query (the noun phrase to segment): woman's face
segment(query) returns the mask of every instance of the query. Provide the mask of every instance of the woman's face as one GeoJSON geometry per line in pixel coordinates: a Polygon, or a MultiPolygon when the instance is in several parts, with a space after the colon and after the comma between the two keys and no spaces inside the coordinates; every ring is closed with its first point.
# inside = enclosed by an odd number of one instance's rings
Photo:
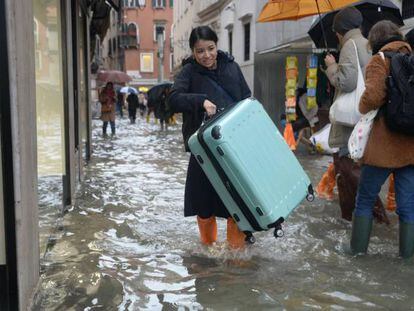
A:
{"type": "Polygon", "coordinates": [[[203,40],[201,39],[196,42],[193,49],[193,53],[194,57],[199,64],[209,69],[213,69],[216,67],[217,51],[217,47],[215,42],[213,41],[207,40],[203,40]]]}

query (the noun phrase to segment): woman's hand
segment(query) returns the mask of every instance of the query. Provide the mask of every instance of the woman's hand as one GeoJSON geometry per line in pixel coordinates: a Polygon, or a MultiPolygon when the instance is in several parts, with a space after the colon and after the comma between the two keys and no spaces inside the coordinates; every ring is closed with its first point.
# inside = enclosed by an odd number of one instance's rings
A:
{"type": "Polygon", "coordinates": [[[206,99],[203,104],[203,106],[205,110],[206,111],[208,116],[214,116],[212,115],[216,114],[216,105],[215,105],[210,101],[206,99]]]}
{"type": "Polygon", "coordinates": [[[326,67],[330,67],[329,66],[336,63],[335,57],[331,54],[327,54],[324,60],[325,62],[326,67]]]}

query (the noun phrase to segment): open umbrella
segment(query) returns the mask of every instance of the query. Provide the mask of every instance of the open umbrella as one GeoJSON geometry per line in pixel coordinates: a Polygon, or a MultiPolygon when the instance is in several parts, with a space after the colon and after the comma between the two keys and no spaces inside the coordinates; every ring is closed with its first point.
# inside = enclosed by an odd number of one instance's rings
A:
{"type": "Polygon", "coordinates": [[[121,93],[131,93],[138,94],[138,93],[137,89],[136,89],[132,87],[127,86],[122,88],[118,91],[121,93]]]}
{"type": "MultiPolygon", "coordinates": [[[[259,22],[267,22],[287,20],[296,20],[305,17],[318,14],[320,18],[322,13],[334,11],[358,1],[359,0],[270,0],[263,8],[258,19],[259,22]]],[[[324,27],[322,27],[322,36],[326,42],[324,27]]],[[[327,49],[327,44],[324,45],[327,49]]]]}
{"type": "Polygon", "coordinates": [[[268,22],[286,20],[296,20],[305,17],[322,13],[324,13],[336,10],[358,1],[359,0],[269,0],[263,8],[259,16],[258,22],[268,22]]]}
{"type": "Polygon", "coordinates": [[[105,82],[111,82],[121,84],[129,82],[133,79],[132,78],[124,72],[115,70],[108,70],[106,71],[102,71],[98,72],[97,79],[98,81],[105,82]]]}
{"type": "Polygon", "coordinates": [[[148,90],[148,87],[141,86],[140,88],[139,86],[139,91],[142,92],[148,92],[149,88],[148,90]]]}
{"type": "MultiPolygon", "coordinates": [[[[382,20],[389,20],[400,26],[404,25],[403,20],[398,7],[390,0],[366,0],[362,1],[359,1],[352,5],[360,11],[363,17],[363,22],[361,28],[362,33],[366,38],[373,25],[382,20]]],[[[332,30],[333,21],[334,17],[338,11],[334,11],[323,15],[323,16],[313,23],[308,33],[310,37],[318,48],[326,47],[324,39],[322,35],[322,27],[325,34],[326,41],[329,48],[337,48],[339,42],[335,34],[332,30]]]]}
{"type": "Polygon", "coordinates": [[[167,82],[164,83],[161,83],[154,86],[150,88],[147,94],[148,94],[148,106],[156,106],[157,104],[160,100],[162,94],[166,89],[171,88],[172,84],[173,83],[167,82]]]}

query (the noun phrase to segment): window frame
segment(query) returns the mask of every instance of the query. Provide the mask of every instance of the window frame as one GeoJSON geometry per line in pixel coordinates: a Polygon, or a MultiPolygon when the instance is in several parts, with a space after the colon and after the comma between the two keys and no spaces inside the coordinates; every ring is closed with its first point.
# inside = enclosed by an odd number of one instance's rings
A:
{"type": "Polygon", "coordinates": [[[153,73],[154,71],[154,53],[152,52],[141,52],[140,55],[140,72],[145,73],[153,73]],[[147,56],[145,55],[150,55],[151,57],[151,69],[147,69],[143,67],[144,61],[144,56],[147,56]]]}
{"type": "Polygon", "coordinates": [[[250,20],[243,23],[243,34],[244,38],[243,41],[243,59],[245,62],[250,61],[251,57],[250,58],[251,50],[251,22],[250,20]],[[248,27],[248,33],[246,29],[246,28],[248,27]]]}
{"type": "Polygon", "coordinates": [[[155,22],[153,26],[153,38],[154,42],[157,42],[157,27],[162,27],[163,29],[163,40],[165,43],[166,37],[166,23],[162,22],[155,22]]]}

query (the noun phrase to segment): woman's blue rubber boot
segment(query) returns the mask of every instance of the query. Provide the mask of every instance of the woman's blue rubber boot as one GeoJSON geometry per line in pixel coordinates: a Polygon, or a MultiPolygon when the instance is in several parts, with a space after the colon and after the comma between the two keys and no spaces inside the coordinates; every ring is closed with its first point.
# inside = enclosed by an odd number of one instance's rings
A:
{"type": "Polygon", "coordinates": [[[368,246],[372,227],[372,217],[364,216],[355,216],[354,214],[353,219],[352,227],[351,246],[351,251],[353,255],[359,254],[363,254],[367,253],[368,246]]]}
{"type": "Polygon", "coordinates": [[[399,226],[399,254],[402,258],[406,259],[411,258],[414,254],[414,224],[410,224],[400,221],[399,226]]]}

